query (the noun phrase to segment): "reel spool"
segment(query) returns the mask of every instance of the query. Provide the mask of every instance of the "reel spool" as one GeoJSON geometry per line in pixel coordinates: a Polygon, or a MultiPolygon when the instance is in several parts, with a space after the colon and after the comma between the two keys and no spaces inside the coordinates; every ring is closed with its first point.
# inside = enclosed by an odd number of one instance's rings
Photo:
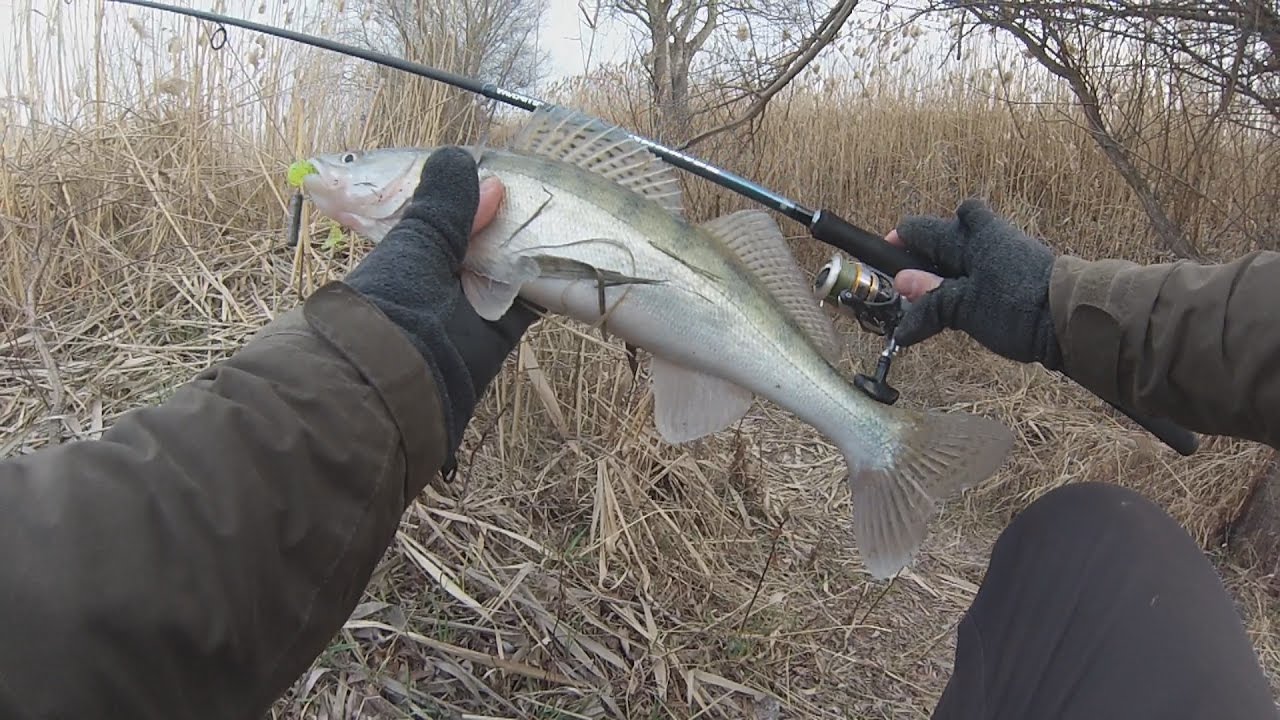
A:
{"type": "Polygon", "coordinates": [[[831,303],[846,315],[851,315],[864,330],[886,338],[886,347],[879,356],[875,375],[857,374],[854,379],[855,385],[872,399],[885,404],[894,404],[901,394],[886,381],[893,358],[899,348],[892,336],[902,313],[901,297],[893,287],[892,279],[871,267],[855,260],[846,260],[836,253],[832,259],[817,272],[814,282],[814,292],[822,304],[831,303]]]}
{"type": "Polygon", "coordinates": [[[901,313],[899,295],[893,287],[892,280],[880,272],[856,260],[846,260],[837,254],[817,272],[814,282],[815,295],[824,303],[830,302],[846,314],[854,317],[865,330],[881,336],[891,335],[901,313]]]}

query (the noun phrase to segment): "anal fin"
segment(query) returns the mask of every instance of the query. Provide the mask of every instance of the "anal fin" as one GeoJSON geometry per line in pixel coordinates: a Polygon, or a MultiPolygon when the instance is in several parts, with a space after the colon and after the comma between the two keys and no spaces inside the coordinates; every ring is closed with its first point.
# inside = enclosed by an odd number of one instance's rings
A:
{"type": "Polygon", "coordinates": [[[744,416],[755,398],[751,392],[731,382],[700,372],[692,370],[655,355],[651,357],[651,370],[655,405],[654,410],[657,429],[665,441],[674,444],[688,442],[725,429],[744,416]]]}
{"type": "Polygon", "coordinates": [[[813,292],[812,287],[790,250],[777,224],[769,214],[763,210],[751,209],[736,212],[708,221],[702,227],[727,246],[742,261],[749,271],[757,275],[788,315],[814,343],[823,357],[833,364],[840,358],[841,344],[830,315],[823,311],[813,292]]]}

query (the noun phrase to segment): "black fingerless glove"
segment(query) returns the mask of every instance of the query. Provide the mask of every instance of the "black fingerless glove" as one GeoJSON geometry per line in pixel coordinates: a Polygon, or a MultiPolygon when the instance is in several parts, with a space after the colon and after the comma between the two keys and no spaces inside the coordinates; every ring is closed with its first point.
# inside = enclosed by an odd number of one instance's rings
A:
{"type": "Polygon", "coordinates": [[[1061,356],[1048,303],[1048,290],[1055,254],[1045,245],[1029,237],[995,215],[979,200],[967,200],[959,206],[953,219],[923,216],[909,217],[901,222],[896,231],[908,250],[932,262],[944,277],[942,283],[910,306],[894,334],[898,343],[905,346],[920,342],[946,329],[962,330],[994,353],[1019,362],[1037,362],[1054,371],[1061,368],[1061,356]]]}
{"type": "Polygon", "coordinates": [[[518,300],[504,317],[492,323],[479,317],[464,296],[458,273],[467,247],[480,197],[476,164],[465,150],[450,147],[436,151],[424,164],[419,183],[404,217],[346,278],[346,283],[368,298],[407,333],[430,367],[445,408],[449,447],[448,469],[476,404],[524,332],[539,315],[530,306],[518,300]]]}

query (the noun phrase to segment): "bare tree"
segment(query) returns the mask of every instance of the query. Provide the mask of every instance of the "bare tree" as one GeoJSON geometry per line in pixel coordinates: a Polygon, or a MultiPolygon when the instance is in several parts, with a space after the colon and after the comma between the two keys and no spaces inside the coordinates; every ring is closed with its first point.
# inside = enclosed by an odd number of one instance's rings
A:
{"type": "MultiPolygon", "coordinates": [[[[518,91],[530,91],[542,79],[545,59],[537,44],[538,31],[548,0],[360,0],[362,13],[367,20],[360,29],[363,42],[393,54],[518,91]]],[[[435,113],[452,132],[441,141],[459,141],[475,129],[484,114],[485,102],[467,92],[438,86],[416,93],[427,81],[397,72],[379,70],[383,89],[379,97],[381,113],[392,114],[394,108],[401,108],[399,122],[413,122],[415,112],[435,113]],[[429,101],[417,102],[425,92],[429,101]]]]}
{"type": "MultiPolygon", "coordinates": [[[[1197,176],[1205,173],[1227,128],[1265,154],[1274,144],[1280,124],[1280,19],[1275,0],[1111,0],[1105,2],[935,0],[924,12],[954,12],[975,28],[995,28],[1015,39],[1035,61],[1067,84],[1078,101],[1088,131],[1137,196],[1163,246],[1177,256],[1197,258],[1197,247],[1185,229],[1197,220],[1204,197],[1196,188],[1197,176]],[[1163,153],[1183,159],[1157,167],[1137,150],[1153,144],[1167,150],[1170,142],[1184,142],[1184,153],[1163,153]]],[[[1280,566],[1280,456],[1273,454],[1270,462],[1250,482],[1251,491],[1234,518],[1226,521],[1224,535],[1236,557],[1270,575],[1280,566]]],[[[1259,247],[1267,244],[1266,229],[1250,231],[1247,221],[1235,225],[1259,247]]],[[[1268,204],[1246,201],[1239,204],[1244,214],[1268,204]]]]}
{"type": "Polygon", "coordinates": [[[366,27],[370,40],[407,56],[441,56],[443,46],[448,48],[454,71],[519,90],[530,90],[540,80],[542,60],[536,48],[537,35],[542,16],[546,9],[546,0],[363,0],[370,8],[370,22],[366,27]]]}
{"type": "Polygon", "coordinates": [[[1128,40],[1158,58],[1162,69],[1169,74],[1194,81],[1206,90],[1215,91],[1231,99],[1237,95],[1246,101],[1235,106],[1238,121],[1255,122],[1257,118],[1245,119],[1255,110],[1262,110],[1274,120],[1280,120],[1280,79],[1275,72],[1280,69],[1280,20],[1275,3],[1262,0],[1173,0],[1164,2],[1131,2],[1035,4],[1036,14],[1057,25],[1072,24],[1086,31],[1128,40]]]}
{"type": "Polygon", "coordinates": [[[602,0],[608,9],[643,31],[647,48],[642,58],[658,113],[657,135],[667,143],[689,145],[747,122],[764,111],[769,101],[810,64],[835,38],[857,4],[857,0],[838,0],[822,11],[810,0],[602,0]],[[697,134],[697,116],[711,110],[742,107],[734,118],[718,127],[697,134]]]}
{"type": "Polygon", "coordinates": [[[1077,2],[1050,0],[934,0],[924,12],[959,11],[976,28],[998,28],[1013,38],[1046,70],[1066,82],[1078,100],[1088,131],[1136,196],[1163,248],[1179,257],[1200,256],[1184,227],[1200,199],[1184,197],[1195,182],[1187,176],[1211,153],[1213,132],[1225,122],[1273,131],[1280,115],[1276,70],[1280,68],[1280,25],[1273,0],[1196,0],[1077,2]],[[1182,168],[1150,168],[1135,150],[1135,144],[1152,135],[1151,124],[1171,121],[1152,118],[1151,99],[1159,99],[1161,107],[1180,111],[1183,124],[1200,128],[1188,144],[1195,149],[1182,168]],[[1176,200],[1162,196],[1161,183],[1176,200]]]}

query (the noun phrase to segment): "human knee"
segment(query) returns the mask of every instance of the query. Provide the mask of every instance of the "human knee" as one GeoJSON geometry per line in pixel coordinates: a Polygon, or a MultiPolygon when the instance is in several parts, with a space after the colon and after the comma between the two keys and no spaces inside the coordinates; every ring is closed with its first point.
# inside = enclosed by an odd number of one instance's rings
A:
{"type": "Polygon", "coordinates": [[[1167,540],[1169,533],[1185,534],[1177,523],[1161,507],[1134,490],[1114,484],[1098,482],[1082,482],[1059,487],[1044,494],[1020,513],[1006,531],[1006,535],[1016,536],[1024,540],[1035,538],[1043,540],[1076,538],[1083,540],[1095,534],[1126,536],[1135,540],[1155,534],[1167,540]]]}
{"type": "Polygon", "coordinates": [[[1059,517],[1076,513],[1086,513],[1093,517],[1114,513],[1129,515],[1135,512],[1153,512],[1164,515],[1164,511],[1157,505],[1135,490],[1117,484],[1091,481],[1070,484],[1056,488],[1046,493],[1031,504],[1027,510],[1034,508],[1050,516],[1059,517]]]}

